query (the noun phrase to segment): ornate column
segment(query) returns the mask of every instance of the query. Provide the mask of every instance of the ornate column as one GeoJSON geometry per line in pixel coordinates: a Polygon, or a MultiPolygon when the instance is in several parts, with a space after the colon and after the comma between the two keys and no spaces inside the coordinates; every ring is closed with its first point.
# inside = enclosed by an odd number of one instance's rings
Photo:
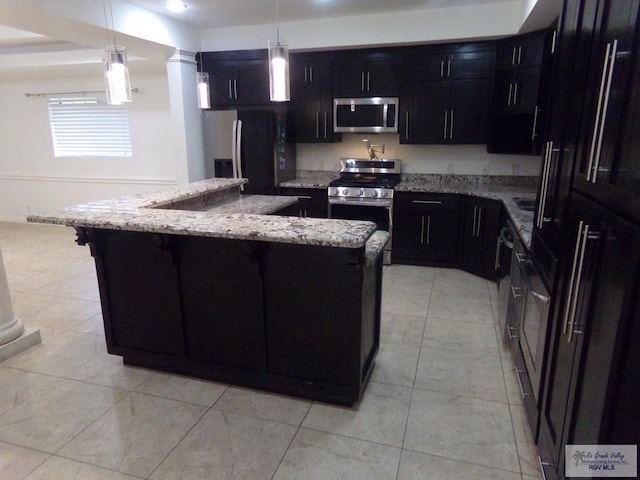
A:
{"type": "Polygon", "coordinates": [[[15,314],[13,310],[2,254],[0,249],[0,362],[40,342],[40,335],[39,330],[25,330],[23,323],[15,314]]]}

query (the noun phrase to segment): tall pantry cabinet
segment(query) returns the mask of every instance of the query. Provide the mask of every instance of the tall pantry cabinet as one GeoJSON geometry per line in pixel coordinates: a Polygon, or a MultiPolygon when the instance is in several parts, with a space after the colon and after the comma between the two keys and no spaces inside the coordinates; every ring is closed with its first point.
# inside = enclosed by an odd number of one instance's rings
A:
{"type": "Polygon", "coordinates": [[[560,35],[559,46],[572,61],[569,76],[572,97],[556,104],[561,121],[550,123],[546,141],[554,143],[551,162],[545,159],[532,245],[533,252],[548,238],[559,256],[555,306],[552,315],[537,442],[541,470],[546,479],[565,479],[565,445],[637,444],[640,437],[640,388],[640,324],[639,302],[640,290],[640,149],[640,41],[638,12],[640,0],[565,0],[561,24],[570,24],[560,35]],[[547,201],[557,202],[557,207],[544,211],[545,181],[547,201]],[[561,196],[553,198],[552,194],[559,191],[561,196]]]}

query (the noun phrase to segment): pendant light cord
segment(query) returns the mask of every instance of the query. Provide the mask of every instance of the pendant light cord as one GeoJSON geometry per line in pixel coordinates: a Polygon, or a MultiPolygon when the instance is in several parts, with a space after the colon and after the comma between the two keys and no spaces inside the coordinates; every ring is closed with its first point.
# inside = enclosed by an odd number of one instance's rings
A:
{"type": "Polygon", "coordinates": [[[105,19],[105,26],[107,30],[107,45],[110,41],[109,34],[109,16],[111,20],[111,32],[113,36],[113,46],[117,46],[115,27],[113,15],[113,11],[112,7],[111,0],[109,0],[109,15],[107,11],[106,0],[103,0],[103,11],[105,19]]]}

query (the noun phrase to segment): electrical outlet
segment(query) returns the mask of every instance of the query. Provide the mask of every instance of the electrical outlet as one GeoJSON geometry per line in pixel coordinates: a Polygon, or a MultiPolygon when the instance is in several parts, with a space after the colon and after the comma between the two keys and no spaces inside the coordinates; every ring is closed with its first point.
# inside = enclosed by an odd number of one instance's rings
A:
{"type": "Polygon", "coordinates": [[[447,165],[447,174],[453,174],[454,172],[454,165],[450,163],[450,164],[447,165]]]}
{"type": "Polygon", "coordinates": [[[520,174],[520,166],[519,164],[516,164],[512,165],[512,175],[515,176],[519,176],[520,174]]]}
{"type": "Polygon", "coordinates": [[[488,175],[489,173],[489,164],[484,164],[482,168],[482,175],[488,175]]]}

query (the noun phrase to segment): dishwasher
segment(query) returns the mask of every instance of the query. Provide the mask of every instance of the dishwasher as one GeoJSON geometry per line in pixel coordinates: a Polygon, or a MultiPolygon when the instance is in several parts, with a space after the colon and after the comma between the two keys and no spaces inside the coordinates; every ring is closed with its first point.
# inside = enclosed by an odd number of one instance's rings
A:
{"type": "Polygon", "coordinates": [[[507,328],[507,311],[511,294],[511,260],[514,243],[518,237],[517,231],[511,221],[507,220],[504,227],[500,231],[496,246],[495,269],[497,273],[497,295],[496,300],[498,320],[505,344],[509,344],[509,336],[507,328]]]}

